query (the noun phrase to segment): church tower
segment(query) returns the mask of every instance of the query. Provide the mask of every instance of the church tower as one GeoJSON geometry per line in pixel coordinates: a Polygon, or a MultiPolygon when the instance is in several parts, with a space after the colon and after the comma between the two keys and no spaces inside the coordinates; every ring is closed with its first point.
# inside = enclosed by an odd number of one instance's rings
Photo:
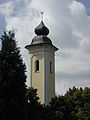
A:
{"type": "Polygon", "coordinates": [[[47,36],[49,34],[49,30],[44,24],[43,19],[42,19],[39,25],[35,28],[35,32],[36,36],[32,39],[32,41],[30,45],[25,46],[26,49],[28,49],[30,57],[30,87],[37,88],[38,90],[37,92],[40,99],[40,102],[43,104],[47,105],[51,100],[51,98],[55,96],[55,51],[56,51],[59,49],[53,45],[52,42],[47,36]]]}

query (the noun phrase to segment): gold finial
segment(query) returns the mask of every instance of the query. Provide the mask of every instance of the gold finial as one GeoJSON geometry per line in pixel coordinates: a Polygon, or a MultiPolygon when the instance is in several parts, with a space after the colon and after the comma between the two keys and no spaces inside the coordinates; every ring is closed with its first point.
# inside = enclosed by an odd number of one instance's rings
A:
{"type": "Polygon", "coordinates": [[[44,12],[43,11],[39,12],[41,13],[41,21],[43,21],[43,16],[44,12]]]}

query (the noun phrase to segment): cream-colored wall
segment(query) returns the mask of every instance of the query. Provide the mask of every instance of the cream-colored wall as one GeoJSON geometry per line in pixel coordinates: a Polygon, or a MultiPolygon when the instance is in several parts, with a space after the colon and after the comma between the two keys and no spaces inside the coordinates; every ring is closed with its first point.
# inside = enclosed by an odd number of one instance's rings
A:
{"type": "Polygon", "coordinates": [[[53,98],[55,94],[55,66],[54,55],[55,51],[54,47],[47,44],[48,45],[42,44],[44,45],[32,46],[29,48],[28,48],[30,55],[30,70],[31,68],[30,72],[31,86],[38,89],[38,91],[37,92],[40,99],[41,103],[43,103],[47,105],[51,100],[52,96],[53,98]],[[35,61],[38,60],[39,60],[40,71],[39,72],[35,72],[35,61]],[[50,73],[50,61],[52,61],[52,73],[50,73]]]}
{"type": "Polygon", "coordinates": [[[37,94],[38,92],[38,95],[40,98],[41,103],[43,103],[43,56],[40,54],[35,55],[33,56],[31,62],[32,60],[31,65],[32,63],[32,69],[31,67],[32,71],[32,74],[31,72],[32,76],[31,78],[32,80],[32,84],[33,88],[37,88],[38,89],[37,94]],[[35,72],[35,61],[38,60],[39,60],[39,66],[40,68],[38,72],[35,72]]]}
{"type": "Polygon", "coordinates": [[[49,56],[49,73],[48,78],[50,87],[49,88],[49,96],[51,96],[49,99],[50,101],[52,96],[53,98],[55,94],[55,76],[54,63],[54,57],[53,56],[49,56]],[[50,73],[50,61],[52,61],[52,73],[50,73]]]}
{"type": "Polygon", "coordinates": [[[46,104],[48,104],[51,100],[51,98],[55,96],[55,68],[54,57],[54,53],[49,53],[51,52],[47,51],[45,56],[46,58],[45,57],[46,61],[45,59],[46,64],[45,68],[46,66],[46,72],[45,70],[46,74],[46,81],[45,84],[46,82],[45,86],[46,85],[45,89],[46,87],[45,93],[46,91],[46,104]],[[50,60],[52,63],[52,73],[50,73],[50,60]]]}

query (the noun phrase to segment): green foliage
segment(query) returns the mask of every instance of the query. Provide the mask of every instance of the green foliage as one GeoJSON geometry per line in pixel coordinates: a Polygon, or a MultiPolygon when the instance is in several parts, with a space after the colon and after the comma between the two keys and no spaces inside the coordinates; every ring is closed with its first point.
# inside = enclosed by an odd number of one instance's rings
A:
{"type": "Polygon", "coordinates": [[[31,87],[32,88],[27,88],[26,95],[26,102],[33,106],[34,105],[36,106],[41,103],[38,102],[39,98],[37,94],[37,89],[35,89],[31,87]]]}
{"type": "Polygon", "coordinates": [[[65,105],[65,100],[63,96],[59,96],[58,98],[56,95],[55,99],[54,97],[48,106],[46,106],[45,110],[46,108],[46,114],[45,112],[46,116],[46,119],[50,120],[54,119],[52,120],[63,120],[65,116],[64,113],[66,112],[65,105]]]}
{"type": "Polygon", "coordinates": [[[79,120],[89,120],[90,118],[90,88],[87,88],[87,87],[83,90],[81,87],[80,89],[73,87],[73,89],[68,91],[65,95],[66,98],[70,100],[71,100],[72,104],[72,108],[74,105],[74,116],[79,120]]]}
{"type": "Polygon", "coordinates": [[[87,88],[87,87],[83,90],[81,87],[80,89],[73,87],[71,90],[71,87],[64,96],[60,96],[53,98],[49,105],[50,106],[48,106],[44,109],[46,109],[46,118],[49,120],[53,120],[51,119],[58,120],[90,120],[90,88],[87,88]]]}
{"type": "Polygon", "coordinates": [[[26,93],[26,97],[27,109],[28,116],[29,120],[42,120],[43,116],[43,106],[41,105],[39,101],[39,97],[37,95],[37,89],[33,89],[32,87],[30,88],[28,88],[26,93]]]}
{"type": "Polygon", "coordinates": [[[1,38],[2,42],[2,46],[0,54],[0,77],[1,75],[0,84],[0,116],[1,118],[7,120],[16,120],[21,119],[23,120],[25,118],[24,115],[24,110],[23,110],[25,106],[24,104],[25,104],[26,85],[25,86],[26,78],[25,72],[26,68],[21,57],[19,48],[17,46],[15,39],[15,35],[14,31],[7,31],[9,32],[4,32],[4,36],[3,34],[1,38]]]}

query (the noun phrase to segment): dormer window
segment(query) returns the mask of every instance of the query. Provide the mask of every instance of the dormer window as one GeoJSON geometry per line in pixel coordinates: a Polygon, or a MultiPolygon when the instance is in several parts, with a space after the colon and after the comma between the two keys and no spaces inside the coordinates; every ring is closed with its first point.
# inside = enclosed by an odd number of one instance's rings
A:
{"type": "Polygon", "coordinates": [[[39,70],[39,60],[36,60],[35,63],[35,72],[38,72],[39,70]]]}

